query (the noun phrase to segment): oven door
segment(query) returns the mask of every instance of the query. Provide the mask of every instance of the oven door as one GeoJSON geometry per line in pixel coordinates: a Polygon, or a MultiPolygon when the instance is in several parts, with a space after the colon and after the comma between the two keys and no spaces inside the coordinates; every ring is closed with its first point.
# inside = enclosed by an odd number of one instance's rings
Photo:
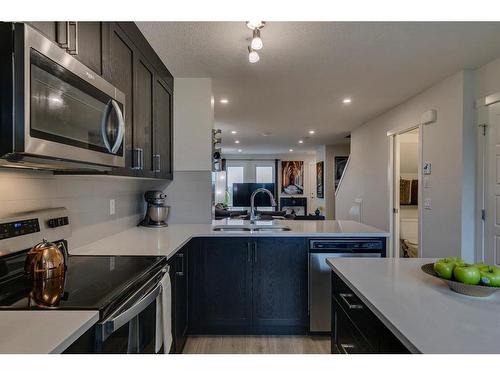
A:
{"type": "Polygon", "coordinates": [[[124,119],[125,107],[125,96],[113,86],[38,32],[25,24],[16,24],[16,40],[23,40],[23,45],[16,44],[16,56],[23,56],[24,62],[21,68],[17,62],[16,67],[23,69],[22,80],[22,87],[16,87],[25,94],[16,96],[20,102],[16,108],[23,108],[23,114],[16,123],[23,135],[22,154],[111,167],[121,167],[125,166],[124,149],[125,123],[124,119]],[[18,37],[20,33],[25,35],[18,37]]]}
{"type": "Polygon", "coordinates": [[[163,269],[158,273],[152,279],[117,308],[106,318],[96,324],[95,345],[95,351],[99,353],[147,353],[152,354],[156,352],[155,348],[156,340],[157,299],[160,295],[161,291],[161,279],[168,269],[163,269]]]}

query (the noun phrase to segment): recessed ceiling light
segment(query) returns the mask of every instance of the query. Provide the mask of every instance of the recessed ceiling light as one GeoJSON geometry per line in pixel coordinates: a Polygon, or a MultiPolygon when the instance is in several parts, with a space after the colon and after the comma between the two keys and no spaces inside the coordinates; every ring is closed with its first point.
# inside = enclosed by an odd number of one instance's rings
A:
{"type": "Polygon", "coordinates": [[[239,140],[235,140],[235,144],[239,144],[241,142],[239,140]]]}
{"type": "Polygon", "coordinates": [[[309,130],[309,134],[315,134],[315,130],[309,130]]]}
{"type": "Polygon", "coordinates": [[[242,152],[242,149],[238,149],[238,152],[242,152]]]}
{"type": "Polygon", "coordinates": [[[229,100],[225,98],[221,99],[220,98],[220,103],[225,104],[229,103],[229,100]]]}
{"type": "Polygon", "coordinates": [[[237,134],[237,131],[234,130],[230,132],[233,134],[237,134]]]}
{"type": "Polygon", "coordinates": [[[298,141],[299,144],[303,144],[304,142],[302,139],[298,141]]]}
{"type": "Polygon", "coordinates": [[[272,133],[268,131],[263,133],[262,132],[262,136],[266,137],[271,135],[272,133]]]}
{"type": "Polygon", "coordinates": [[[348,97],[346,98],[344,98],[343,101],[344,104],[350,104],[352,101],[352,99],[348,97]]]}
{"type": "Polygon", "coordinates": [[[289,149],[289,152],[293,152],[294,150],[293,149],[289,149]]]}

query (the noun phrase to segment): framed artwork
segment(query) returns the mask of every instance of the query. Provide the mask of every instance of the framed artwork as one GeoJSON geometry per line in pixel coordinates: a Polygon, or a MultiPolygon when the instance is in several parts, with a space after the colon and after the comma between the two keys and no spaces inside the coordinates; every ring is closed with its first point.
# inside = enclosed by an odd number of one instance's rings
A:
{"type": "Polygon", "coordinates": [[[325,162],[321,161],[316,163],[316,197],[319,198],[324,198],[324,163],[325,162]]]}
{"type": "Polygon", "coordinates": [[[335,189],[337,189],[338,185],[343,174],[347,163],[348,157],[349,156],[336,156],[334,159],[334,165],[335,169],[334,173],[335,179],[335,189]]]}
{"type": "Polygon", "coordinates": [[[302,195],[304,191],[304,161],[282,161],[281,180],[281,193],[287,195],[302,195]]]}

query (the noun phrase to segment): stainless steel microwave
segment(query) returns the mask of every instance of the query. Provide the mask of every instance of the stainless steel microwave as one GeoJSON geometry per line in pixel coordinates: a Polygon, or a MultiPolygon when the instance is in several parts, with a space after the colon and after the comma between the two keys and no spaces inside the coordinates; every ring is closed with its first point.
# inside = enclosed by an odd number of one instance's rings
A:
{"type": "Polygon", "coordinates": [[[1,120],[0,137],[0,165],[57,170],[105,170],[125,165],[124,145],[125,127],[125,95],[112,85],[50,40],[28,25],[21,23],[11,23],[0,25],[0,80],[2,87],[0,110],[1,120]]]}

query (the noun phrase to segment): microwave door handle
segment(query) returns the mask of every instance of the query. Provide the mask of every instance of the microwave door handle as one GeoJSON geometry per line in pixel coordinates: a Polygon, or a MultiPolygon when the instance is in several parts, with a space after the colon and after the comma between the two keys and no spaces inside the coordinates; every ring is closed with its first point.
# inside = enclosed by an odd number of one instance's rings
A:
{"type": "Polygon", "coordinates": [[[111,99],[106,105],[102,116],[101,123],[101,135],[106,148],[109,152],[112,152],[112,149],[109,143],[109,141],[106,130],[107,123],[111,110],[111,99]]]}
{"type": "Polygon", "coordinates": [[[116,138],[116,140],[111,150],[111,151],[114,155],[119,150],[124,138],[125,132],[125,126],[124,117],[121,109],[117,102],[115,100],[111,100],[112,106],[115,111],[117,115],[118,121],[118,134],[116,138]]]}
{"type": "Polygon", "coordinates": [[[101,122],[101,133],[106,149],[111,153],[115,154],[121,146],[124,136],[125,131],[125,127],[123,115],[121,110],[117,102],[112,99],[107,103],[104,111],[101,122]],[[113,146],[111,146],[108,138],[106,128],[108,119],[111,113],[111,109],[116,112],[118,119],[118,134],[115,142],[113,146]]]}
{"type": "Polygon", "coordinates": [[[102,327],[102,341],[105,341],[112,333],[116,331],[124,325],[132,320],[136,316],[148,307],[159,295],[162,289],[161,283],[159,283],[154,289],[132,306],[118,315],[116,316],[112,316],[100,323],[99,322],[99,326],[102,327]]]}

